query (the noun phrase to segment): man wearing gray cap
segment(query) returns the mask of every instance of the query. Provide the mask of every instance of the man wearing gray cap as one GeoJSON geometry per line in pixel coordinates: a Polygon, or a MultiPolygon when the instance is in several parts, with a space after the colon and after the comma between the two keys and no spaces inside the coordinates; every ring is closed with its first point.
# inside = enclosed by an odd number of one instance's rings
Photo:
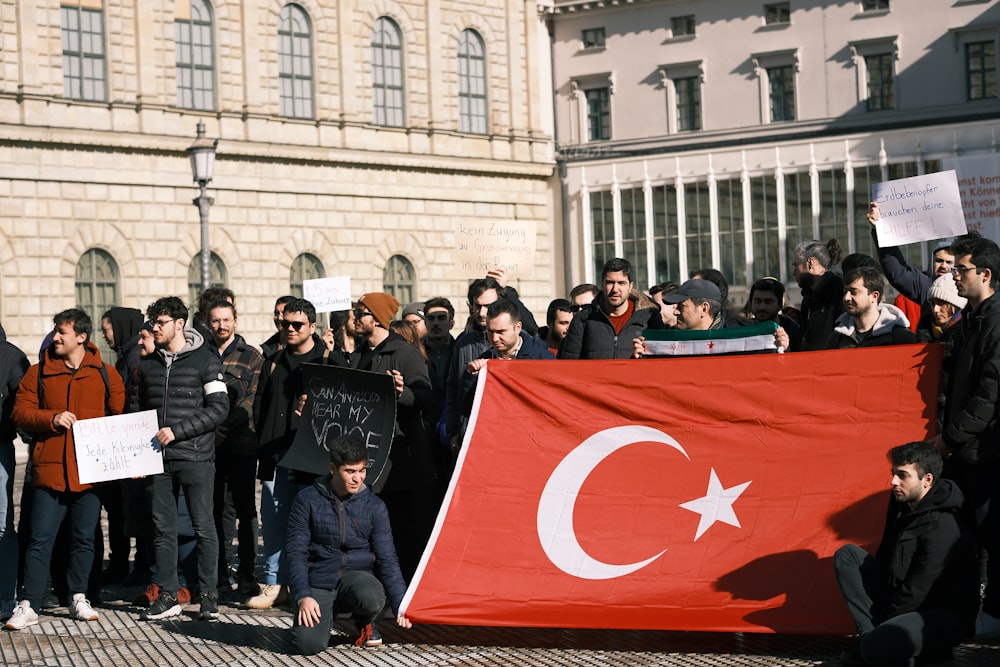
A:
{"type": "Polygon", "coordinates": [[[722,306],[722,299],[720,290],[714,283],[703,279],[691,279],[682,284],[680,288],[672,294],[663,297],[664,307],[674,307],[677,320],[675,328],[682,330],[705,330],[722,328],[721,310],[722,306]]]}

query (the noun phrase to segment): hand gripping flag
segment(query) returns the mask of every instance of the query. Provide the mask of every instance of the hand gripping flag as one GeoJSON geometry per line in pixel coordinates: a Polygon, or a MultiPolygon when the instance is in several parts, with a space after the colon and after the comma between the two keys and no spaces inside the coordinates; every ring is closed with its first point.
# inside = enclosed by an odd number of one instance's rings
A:
{"type": "Polygon", "coordinates": [[[490,363],[480,377],[470,426],[445,503],[401,611],[417,622],[472,625],[816,633],[846,633],[854,631],[833,578],[831,559],[838,546],[850,542],[875,549],[888,497],[889,467],[885,452],[894,445],[930,437],[935,423],[940,360],[938,347],[913,345],[796,354],[545,363],[490,363]]]}
{"type": "Polygon", "coordinates": [[[738,327],[707,330],[661,330],[647,329],[642,333],[645,340],[646,352],[647,356],[679,356],[746,353],[757,352],[778,352],[775,336],[778,326],[776,322],[765,322],[756,324],[738,327]]]}

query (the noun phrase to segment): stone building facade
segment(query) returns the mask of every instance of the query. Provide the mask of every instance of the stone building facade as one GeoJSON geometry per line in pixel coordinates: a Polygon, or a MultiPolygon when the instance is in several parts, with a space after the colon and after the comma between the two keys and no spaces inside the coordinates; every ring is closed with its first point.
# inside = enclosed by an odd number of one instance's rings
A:
{"type": "Polygon", "coordinates": [[[193,296],[200,281],[200,232],[187,150],[201,121],[211,138],[219,138],[209,221],[214,283],[224,283],[236,292],[242,332],[254,343],[274,333],[269,317],[275,296],[300,291],[302,279],[350,275],[353,294],[386,289],[405,302],[444,294],[453,300],[463,321],[467,277],[454,269],[455,227],[461,220],[534,220],[538,229],[536,265],[511,279],[532,309],[545,309],[559,270],[551,259],[561,240],[550,221],[553,151],[547,33],[535,2],[419,0],[328,1],[324,0],[178,0],[167,2],[119,0],[0,0],[0,318],[11,339],[33,355],[55,312],[79,304],[96,316],[112,304],[142,308],[162,294],[193,296]]]}
{"type": "MultiPolygon", "coordinates": [[[[873,252],[865,212],[872,183],[937,171],[954,157],[997,153],[997,52],[1000,35],[1000,8],[995,0],[760,0],[637,0],[625,3],[590,0],[554,0],[545,11],[553,37],[556,134],[565,205],[559,214],[567,240],[564,263],[567,281],[593,280],[607,256],[626,256],[635,262],[642,287],[666,280],[683,280],[691,270],[715,266],[743,289],[756,278],[773,275],[793,286],[791,253],[800,240],[838,238],[845,252],[873,252]]],[[[928,243],[905,247],[913,263],[925,267],[928,243]]]]}

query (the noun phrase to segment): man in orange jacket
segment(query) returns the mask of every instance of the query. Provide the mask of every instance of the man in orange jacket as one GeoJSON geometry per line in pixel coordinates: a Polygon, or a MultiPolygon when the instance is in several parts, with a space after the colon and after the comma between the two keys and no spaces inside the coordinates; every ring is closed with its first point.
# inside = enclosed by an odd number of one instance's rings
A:
{"type": "Polygon", "coordinates": [[[90,484],[80,483],[72,428],[75,421],[122,413],[125,400],[125,392],[121,378],[112,366],[103,363],[96,345],[91,342],[92,320],[83,310],[71,309],[55,314],[52,344],[42,352],[40,363],[30,367],[19,387],[12,414],[16,426],[35,437],[32,459],[35,485],[31,521],[31,540],[27,548],[22,598],[6,625],[7,629],[18,630],[38,623],[38,613],[47,588],[51,555],[59,527],[68,512],[72,523],[72,540],[67,581],[70,596],[70,615],[79,620],[94,621],[98,617],[85,595],[94,556],[94,533],[100,514],[100,501],[90,484]]]}

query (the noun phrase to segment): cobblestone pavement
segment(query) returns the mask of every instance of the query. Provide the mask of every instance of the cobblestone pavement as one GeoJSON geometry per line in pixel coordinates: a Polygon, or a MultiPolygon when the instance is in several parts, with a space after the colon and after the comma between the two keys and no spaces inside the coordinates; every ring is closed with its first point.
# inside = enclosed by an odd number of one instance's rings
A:
{"type": "MultiPolygon", "coordinates": [[[[138,621],[138,609],[128,602],[142,589],[115,587],[105,589],[104,600],[97,608],[101,618],[90,623],[73,621],[64,607],[51,609],[41,615],[39,624],[18,632],[0,631],[0,664],[29,667],[128,666],[203,666],[322,665],[386,667],[464,665],[483,667],[514,665],[549,667],[581,666],[760,667],[838,666],[840,653],[850,646],[849,638],[754,634],[420,626],[404,631],[389,620],[378,623],[386,644],[376,649],[357,649],[350,644],[350,621],[338,622],[328,650],[312,657],[294,656],[290,642],[291,612],[284,610],[251,611],[237,597],[222,597],[218,622],[197,621],[197,605],[188,605],[182,617],[159,622],[138,621]]],[[[947,663],[956,667],[995,667],[1000,664],[1000,640],[987,644],[968,643],[956,648],[954,661],[947,663]]],[[[24,452],[18,451],[18,476],[23,475],[24,452]]]]}

